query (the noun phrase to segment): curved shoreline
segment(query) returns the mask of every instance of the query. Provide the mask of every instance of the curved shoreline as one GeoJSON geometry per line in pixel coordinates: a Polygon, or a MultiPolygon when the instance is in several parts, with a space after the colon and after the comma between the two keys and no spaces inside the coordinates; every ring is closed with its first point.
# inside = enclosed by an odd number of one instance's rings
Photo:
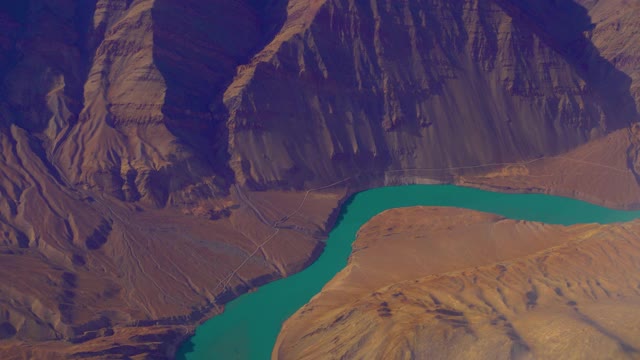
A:
{"type": "MultiPolygon", "coordinates": [[[[371,192],[380,191],[389,191],[387,189],[393,189],[408,188],[411,186],[402,186],[400,187],[395,187],[379,188],[363,192],[364,193],[359,193],[348,198],[354,199],[363,194],[371,192]]],[[[506,197],[513,196],[533,196],[554,197],[550,195],[522,194],[505,194],[490,192],[491,196],[503,196],[501,197],[508,196],[506,197]]],[[[450,190],[454,188],[459,189],[467,189],[461,191],[472,192],[479,192],[490,193],[483,190],[476,189],[465,187],[457,187],[453,185],[440,185],[443,187],[449,187],[450,190]]],[[[584,204],[584,206],[602,208],[595,205],[585,202],[567,198],[561,197],[555,197],[553,198],[564,199],[563,201],[575,202],[584,204]]],[[[343,206],[343,210],[340,213],[344,215],[348,211],[351,204],[347,203],[347,205],[343,206]]],[[[280,283],[280,280],[272,283],[265,285],[265,287],[261,287],[260,289],[268,287],[272,284],[280,283]]],[[[220,318],[228,314],[228,311],[212,319],[220,318]]],[[[340,227],[340,223],[338,223],[332,231],[332,235],[336,229],[340,227]]],[[[285,279],[289,279],[303,273],[308,270],[304,270],[304,271],[293,276],[285,279]]],[[[323,256],[328,252],[324,251],[321,257],[318,261],[322,260],[322,256],[323,256]]],[[[604,211],[616,212],[618,210],[608,210],[608,209],[604,211]]],[[[311,267],[315,266],[318,263],[316,262],[311,265],[311,267]]],[[[401,207],[403,206],[393,206],[393,205],[387,208],[394,207],[401,207]]],[[[242,296],[237,299],[241,299],[247,296],[242,296]]],[[[350,248],[351,241],[349,241],[349,250],[350,248]]],[[[421,203],[415,205],[426,205],[421,203]]],[[[328,245],[331,245],[331,242],[329,240],[328,245]]],[[[338,271],[342,268],[343,267],[339,267],[338,271]]],[[[421,187],[418,185],[413,185],[416,186],[421,187]]],[[[278,331],[280,326],[278,325],[278,331]]],[[[425,204],[428,205],[433,205],[431,204],[425,204]]],[[[480,209],[484,212],[485,210],[480,209]]],[[[333,273],[330,278],[334,275],[333,273]]],[[[353,240],[354,238],[350,239],[353,240]]],[[[346,262],[346,256],[345,259],[346,262]]]]}

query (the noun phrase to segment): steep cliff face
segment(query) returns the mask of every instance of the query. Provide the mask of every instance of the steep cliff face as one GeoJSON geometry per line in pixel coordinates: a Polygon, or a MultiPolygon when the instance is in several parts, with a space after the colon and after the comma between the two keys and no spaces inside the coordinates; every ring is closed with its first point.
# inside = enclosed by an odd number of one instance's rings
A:
{"type": "MultiPolygon", "coordinates": [[[[595,25],[590,34],[591,40],[605,58],[618,69],[629,75],[632,81],[630,91],[637,104],[640,104],[640,4],[636,2],[623,0],[612,0],[608,1],[581,1],[585,7],[589,9],[589,13],[595,25]]],[[[629,134],[631,141],[628,153],[629,167],[633,169],[638,179],[640,179],[640,129],[636,126],[631,129],[629,134]]]]}
{"type": "Polygon", "coordinates": [[[628,78],[603,59],[580,31],[589,21],[585,9],[575,5],[566,9],[552,2],[538,2],[539,8],[518,2],[492,1],[376,1],[365,3],[335,0],[319,2],[291,1],[282,32],[240,72],[225,94],[229,116],[231,163],[239,182],[264,187],[273,184],[299,185],[304,181],[328,182],[359,172],[371,172],[382,167],[401,168],[441,168],[517,160],[564,151],[604,131],[622,127],[636,118],[634,104],[628,93],[628,78]],[[553,16],[556,7],[564,11],[553,16]]]}
{"type": "Polygon", "coordinates": [[[640,4],[634,1],[622,0],[578,0],[589,12],[593,26],[587,34],[593,43],[598,49],[603,57],[618,69],[629,75],[632,81],[630,91],[637,103],[640,98],[640,46],[638,41],[640,37],[640,21],[638,15],[640,15],[640,4]]]}
{"type": "Polygon", "coordinates": [[[225,143],[227,139],[214,133],[218,128],[209,107],[211,100],[221,89],[240,59],[257,44],[260,35],[255,12],[246,2],[213,2],[196,1],[177,3],[150,0],[133,2],[119,1],[98,1],[90,33],[98,40],[84,88],[84,103],[77,124],[67,129],[54,154],[54,159],[71,180],[103,188],[120,199],[148,201],[161,206],[168,202],[181,204],[206,199],[225,192],[228,185],[224,177],[224,159],[213,144],[225,143]],[[227,32],[235,33],[235,41],[226,41],[222,35],[227,32]],[[219,21],[224,17],[244,21],[219,21]]]}
{"type": "Polygon", "coordinates": [[[623,127],[637,118],[625,71],[635,76],[635,68],[616,60],[620,56],[635,56],[621,36],[614,48],[609,23],[615,18],[602,3],[579,6],[571,1],[520,2],[477,0],[444,4],[439,1],[377,1],[365,4],[348,1],[275,1],[190,2],[105,0],[79,5],[69,1],[32,0],[21,5],[4,5],[2,75],[5,100],[0,107],[5,119],[37,135],[47,159],[68,182],[104,191],[121,200],[195,207],[228,193],[229,185],[236,181],[263,189],[272,186],[304,186],[305,182],[327,183],[358,173],[370,173],[389,168],[443,168],[518,160],[565,151],[601,133],[623,127]],[[584,34],[593,28],[586,8],[598,19],[592,41],[584,34]]]}
{"type": "Polygon", "coordinates": [[[167,204],[187,205],[228,193],[228,186],[233,180],[226,163],[227,145],[226,116],[220,99],[237,66],[248,59],[279,27],[283,3],[274,1],[253,3],[249,1],[216,2],[196,1],[191,2],[104,0],[79,4],[71,1],[34,1],[6,8],[3,25],[6,29],[3,56],[3,118],[28,130],[41,140],[48,159],[70,183],[86,185],[106,192],[122,200],[133,201],[139,200],[159,206],[167,204]]]}

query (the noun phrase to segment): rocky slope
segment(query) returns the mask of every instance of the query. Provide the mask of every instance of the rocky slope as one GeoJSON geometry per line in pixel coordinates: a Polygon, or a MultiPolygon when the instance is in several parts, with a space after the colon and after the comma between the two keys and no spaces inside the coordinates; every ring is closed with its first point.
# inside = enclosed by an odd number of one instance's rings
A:
{"type": "Polygon", "coordinates": [[[48,358],[55,352],[61,358],[68,358],[67,351],[87,355],[116,355],[149,354],[153,358],[170,354],[172,350],[166,344],[174,344],[197,323],[220,311],[220,305],[250,288],[301,269],[317,254],[328,216],[344,195],[340,193],[317,193],[306,196],[314,203],[296,211],[305,193],[280,193],[258,194],[236,191],[220,205],[222,214],[171,208],[157,209],[122,202],[105,195],[63,185],[28,146],[27,134],[13,127],[11,134],[2,137],[9,145],[2,149],[2,189],[0,226],[3,235],[0,244],[0,275],[5,279],[0,286],[0,352],[5,359],[17,353],[27,358],[48,358]],[[288,221],[277,230],[271,225],[291,213],[288,221]],[[268,244],[257,249],[269,236],[275,239],[268,244]]]}
{"type": "Polygon", "coordinates": [[[360,229],[348,266],[329,283],[320,294],[285,323],[273,353],[273,359],[472,359],[638,358],[638,325],[640,318],[634,310],[640,304],[640,222],[610,225],[588,224],[568,227],[508,220],[493,215],[452,208],[404,208],[383,212],[360,229]]]}
{"type": "Polygon", "coordinates": [[[584,35],[591,23],[585,9],[568,1],[459,1],[454,3],[438,1],[376,1],[365,3],[335,0],[318,2],[292,1],[282,32],[246,66],[242,67],[223,97],[229,111],[231,165],[239,182],[261,187],[273,184],[336,180],[356,172],[369,173],[381,168],[439,168],[512,161],[565,151],[604,131],[618,129],[637,119],[634,102],[629,92],[630,79],[598,54],[598,50],[584,35]],[[288,134],[293,130],[302,141],[290,141],[288,134]],[[303,159],[315,159],[310,166],[303,159]]]}
{"type": "MultiPolygon", "coordinates": [[[[498,191],[538,192],[578,198],[611,207],[620,207],[628,209],[640,209],[640,187],[638,183],[640,133],[635,126],[632,130],[621,130],[555,157],[541,158],[518,164],[502,166],[484,174],[466,175],[458,176],[455,181],[461,185],[482,187],[498,191]]],[[[404,175],[425,175],[427,171],[405,171],[404,175]]]]}
{"type": "Polygon", "coordinates": [[[640,4],[636,2],[627,0],[579,0],[578,2],[589,10],[589,14],[594,27],[586,33],[603,57],[621,71],[629,75],[632,80],[630,91],[637,104],[640,97],[640,45],[638,45],[640,25],[638,18],[640,11],[640,4]]]}
{"type": "MultiPolygon", "coordinates": [[[[488,164],[530,159],[565,151],[636,121],[633,36],[617,36],[609,25],[619,14],[599,10],[610,0],[578,6],[570,1],[416,0],[359,2],[344,0],[187,0],[32,0],[0,3],[0,274],[11,281],[0,283],[0,349],[4,358],[82,355],[87,357],[168,356],[176,342],[199,321],[220,311],[222,304],[247,289],[301,269],[317,255],[338,205],[350,191],[384,183],[390,172],[410,168],[449,168],[438,172],[411,173],[401,181],[412,182],[424,177],[525,190],[536,177],[470,177],[469,171],[450,169],[468,166],[485,176],[488,164]],[[594,30],[588,15],[603,14],[594,30]],[[308,189],[330,184],[334,188],[306,193],[308,189]],[[606,50],[614,36],[618,45],[606,50]]],[[[606,178],[583,180],[562,172],[561,180],[535,184],[538,191],[576,192],[577,196],[624,207],[637,205],[635,198],[622,196],[619,189],[601,190],[606,178]]],[[[619,130],[607,138],[615,151],[603,151],[625,173],[615,178],[635,195],[635,180],[625,168],[640,173],[639,138],[619,130]]],[[[564,167],[556,158],[543,161],[555,170],[564,167]]],[[[531,167],[532,175],[547,168],[531,167]]]]}

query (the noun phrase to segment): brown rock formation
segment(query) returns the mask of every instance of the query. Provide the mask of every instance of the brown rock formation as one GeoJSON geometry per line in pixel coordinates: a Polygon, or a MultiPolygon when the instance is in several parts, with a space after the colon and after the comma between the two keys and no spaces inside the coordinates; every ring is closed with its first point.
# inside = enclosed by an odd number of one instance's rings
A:
{"type": "Polygon", "coordinates": [[[634,1],[622,0],[578,0],[577,2],[588,8],[593,27],[587,34],[602,55],[606,59],[618,69],[629,75],[632,79],[631,92],[637,104],[640,97],[640,50],[639,39],[640,21],[638,17],[640,13],[640,4],[634,1]]]}
{"type": "Polygon", "coordinates": [[[621,128],[637,117],[629,91],[630,79],[607,62],[583,34],[590,22],[585,9],[568,1],[457,1],[377,1],[364,3],[336,0],[323,2],[292,1],[288,7],[289,15],[280,34],[246,66],[242,68],[224,95],[229,112],[231,164],[238,180],[255,186],[284,183],[299,184],[305,181],[330,181],[358,172],[368,173],[381,168],[439,168],[512,161],[565,151],[603,131],[621,128]],[[288,135],[292,130],[301,141],[291,141],[288,135]],[[311,166],[305,162],[309,157],[315,159],[311,166]]]}
{"type": "Polygon", "coordinates": [[[273,359],[438,359],[531,358],[542,359],[565,358],[637,358],[640,347],[638,328],[640,317],[634,309],[640,304],[640,222],[604,226],[593,224],[566,227],[508,220],[493,215],[452,208],[405,208],[386,211],[374,218],[360,230],[349,265],[330,282],[319,295],[286,322],[273,354],[273,359]]]}

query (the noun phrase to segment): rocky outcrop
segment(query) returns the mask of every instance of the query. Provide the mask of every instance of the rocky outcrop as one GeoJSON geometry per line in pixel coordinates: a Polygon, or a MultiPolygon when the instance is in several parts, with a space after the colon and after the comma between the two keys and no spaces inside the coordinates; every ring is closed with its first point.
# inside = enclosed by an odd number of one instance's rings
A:
{"type": "Polygon", "coordinates": [[[104,0],[79,5],[74,2],[34,0],[22,5],[10,5],[4,14],[6,56],[1,60],[5,98],[2,105],[3,118],[29,131],[41,141],[48,160],[69,183],[86,185],[126,201],[141,201],[158,206],[170,205],[195,206],[200,202],[228,194],[228,187],[233,181],[226,162],[227,146],[226,115],[221,103],[222,92],[232,77],[236,67],[256,51],[277,28],[280,22],[282,2],[273,1],[254,3],[248,1],[212,2],[197,0],[188,2],[104,0]],[[220,36],[232,32],[234,37],[220,36]]]}
{"type": "Polygon", "coordinates": [[[603,57],[617,68],[629,76],[632,81],[630,88],[630,92],[636,102],[640,104],[640,47],[638,43],[640,24],[638,17],[640,13],[640,4],[632,1],[618,0],[597,1],[591,0],[578,0],[577,2],[584,6],[589,11],[589,15],[593,24],[586,34],[591,40],[603,57]]]}
{"type": "Polygon", "coordinates": [[[637,324],[640,318],[633,310],[640,302],[638,263],[640,252],[640,223],[608,225],[587,224],[567,227],[509,220],[468,210],[447,208],[405,208],[389,210],[377,216],[360,229],[349,264],[321,292],[284,324],[273,354],[273,359],[369,358],[374,359],[494,359],[615,358],[636,358],[640,347],[637,324]]]}
{"type": "Polygon", "coordinates": [[[216,134],[219,129],[208,105],[221,89],[239,61],[256,45],[261,35],[255,21],[255,11],[245,2],[228,3],[196,1],[176,3],[152,0],[135,2],[115,1],[101,1],[97,3],[96,16],[89,30],[97,40],[84,88],[84,103],[77,124],[67,129],[56,148],[53,159],[72,181],[96,186],[123,200],[149,202],[159,206],[198,202],[226,194],[228,184],[225,178],[223,151],[210,144],[225,144],[224,132],[216,134]],[[237,41],[225,42],[217,35],[227,31],[237,33],[237,41]],[[241,19],[245,22],[219,21],[223,14],[228,19],[241,19]]]}

